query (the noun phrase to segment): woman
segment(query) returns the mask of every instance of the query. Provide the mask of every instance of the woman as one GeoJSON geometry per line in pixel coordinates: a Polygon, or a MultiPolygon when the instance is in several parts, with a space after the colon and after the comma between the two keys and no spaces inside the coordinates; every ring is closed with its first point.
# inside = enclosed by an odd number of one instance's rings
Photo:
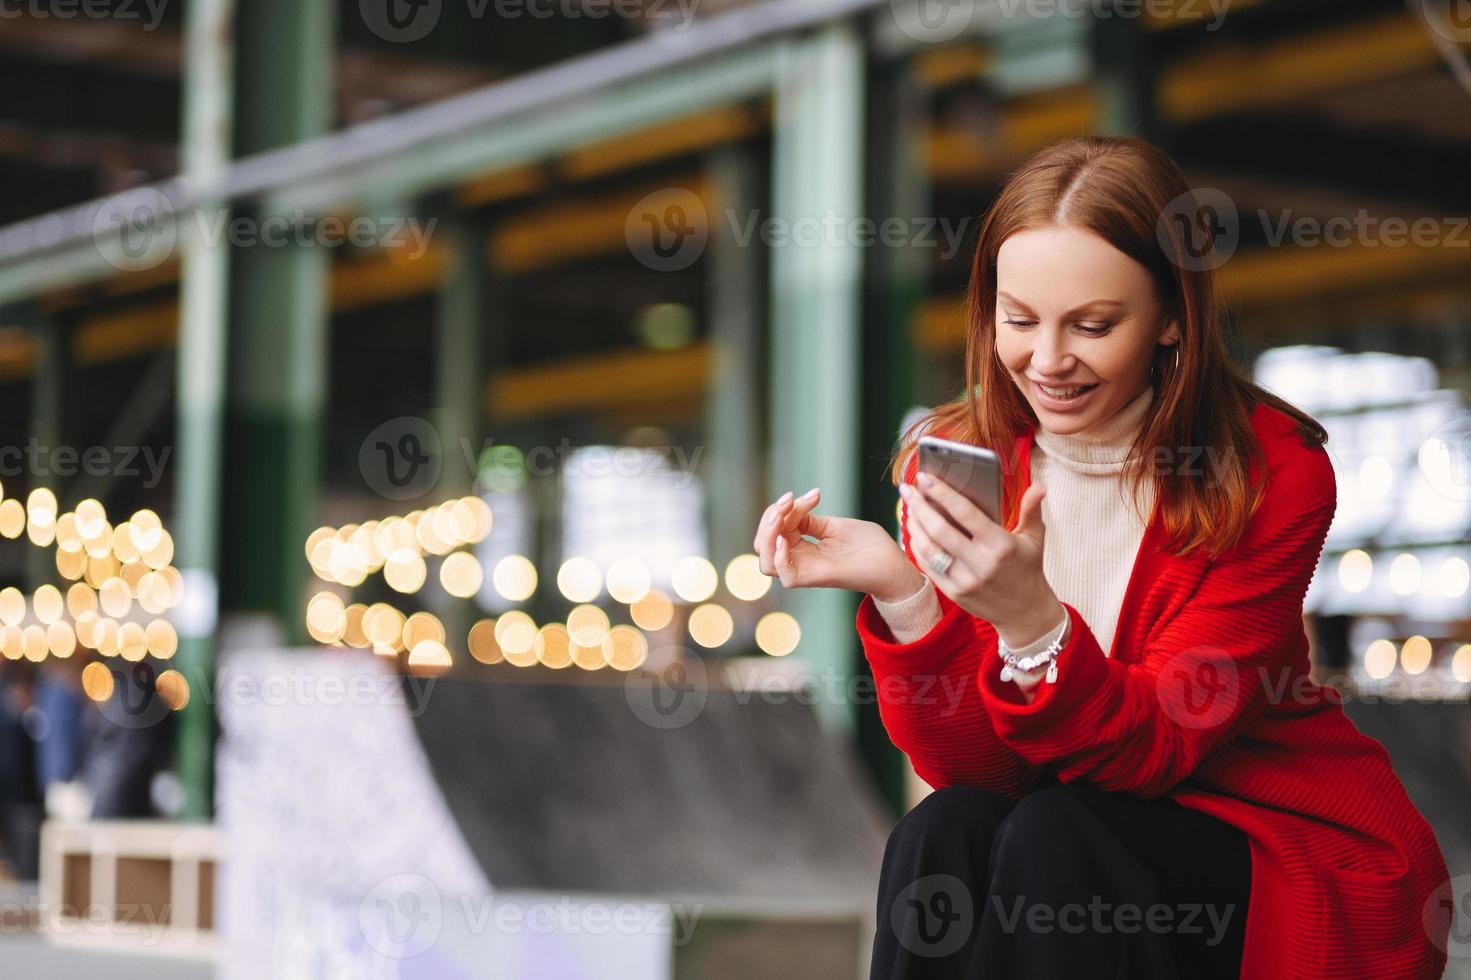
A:
{"type": "Polygon", "coordinates": [[[1381,744],[1357,731],[1333,693],[1311,682],[1301,607],[1336,506],[1336,487],[1320,424],[1254,384],[1226,353],[1212,271],[1201,261],[1186,179],[1164,152],[1137,138],[1073,138],[1040,152],[1010,178],[983,223],[969,285],[965,400],[939,408],[906,432],[892,470],[902,494],[902,550],[878,524],[816,514],[819,490],[768,507],[755,541],[763,570],[789,587],[839,587],[863,592],[856,621],[889,735],[934,791],[897,823],[889,842],[880,884],[871,977],[1439,977],[1444,967],[1452,898],[1445,864],[1431,829],[1409,800],[1381,744]],[[1003,527],[942,483],[916,477],[915,438],[924,431],[997,450],[1003,459],[1003,527]]]}

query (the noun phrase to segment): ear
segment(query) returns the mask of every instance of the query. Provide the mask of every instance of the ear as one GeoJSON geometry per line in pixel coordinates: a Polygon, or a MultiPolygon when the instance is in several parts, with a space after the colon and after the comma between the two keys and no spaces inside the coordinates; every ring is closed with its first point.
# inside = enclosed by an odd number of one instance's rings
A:
{"type": "Polygon", "coordinates": [[[1178,344],[1181,339],[1181,332],[1179,326],[1178,319],[1172,319],[1160,337],[1158,343],[1163,344],[1178,344]]]}

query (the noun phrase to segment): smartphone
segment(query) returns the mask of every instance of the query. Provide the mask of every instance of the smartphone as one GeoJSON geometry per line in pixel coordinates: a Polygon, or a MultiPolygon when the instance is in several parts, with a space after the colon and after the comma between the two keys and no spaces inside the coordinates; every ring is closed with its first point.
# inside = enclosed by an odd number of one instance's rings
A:
{"type": "MultiPolygon", "coordinates": [[[[959,492],[997,524],[1002,524],[1001,509],[1002,484],[1000,460],[996,453],[988,449],[931,436],[922,436],[918,441],[919,470],[934,476],[959,492]]],[[[945,514],[952,524],[959,525],[949,514],[945,514]]]]}

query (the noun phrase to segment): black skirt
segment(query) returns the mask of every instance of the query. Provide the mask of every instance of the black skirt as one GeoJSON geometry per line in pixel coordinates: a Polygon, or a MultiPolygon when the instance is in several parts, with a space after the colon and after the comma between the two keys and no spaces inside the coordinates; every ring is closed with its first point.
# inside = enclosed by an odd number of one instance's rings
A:
{"type": "Polygon", "coordinates": [[[1019,801],[976,787],[951,787],[933,792],[899,820],[889,838],[879,888],[870,980],[912,978],[1239,978],[1251,878],[1250,849],[1245,834],[1223,821],[1165,798],[1140,799],[1076,783],[1054,784],[1030,792],[1019,801]]]}

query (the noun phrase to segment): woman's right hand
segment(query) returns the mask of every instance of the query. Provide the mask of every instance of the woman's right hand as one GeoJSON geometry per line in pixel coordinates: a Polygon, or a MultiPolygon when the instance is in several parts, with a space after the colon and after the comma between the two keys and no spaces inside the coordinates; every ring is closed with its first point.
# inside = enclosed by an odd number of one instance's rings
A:
{"type": "Polygon", "coordinates": [[[870,594],[883,601],[896,601],[912,595],[923,585],[925,577],[910,561],[894,539],[882,526],[870,521],[818,515],[813,512],[821,492],[817,488],[794,500],[790,491],[769,506],[764,513],[753,543],[762,573],[778,577],[786,588],[826,587],[847,589],[870,594]],[[817,539],[807,541],[804,535],[817,539]]]}

